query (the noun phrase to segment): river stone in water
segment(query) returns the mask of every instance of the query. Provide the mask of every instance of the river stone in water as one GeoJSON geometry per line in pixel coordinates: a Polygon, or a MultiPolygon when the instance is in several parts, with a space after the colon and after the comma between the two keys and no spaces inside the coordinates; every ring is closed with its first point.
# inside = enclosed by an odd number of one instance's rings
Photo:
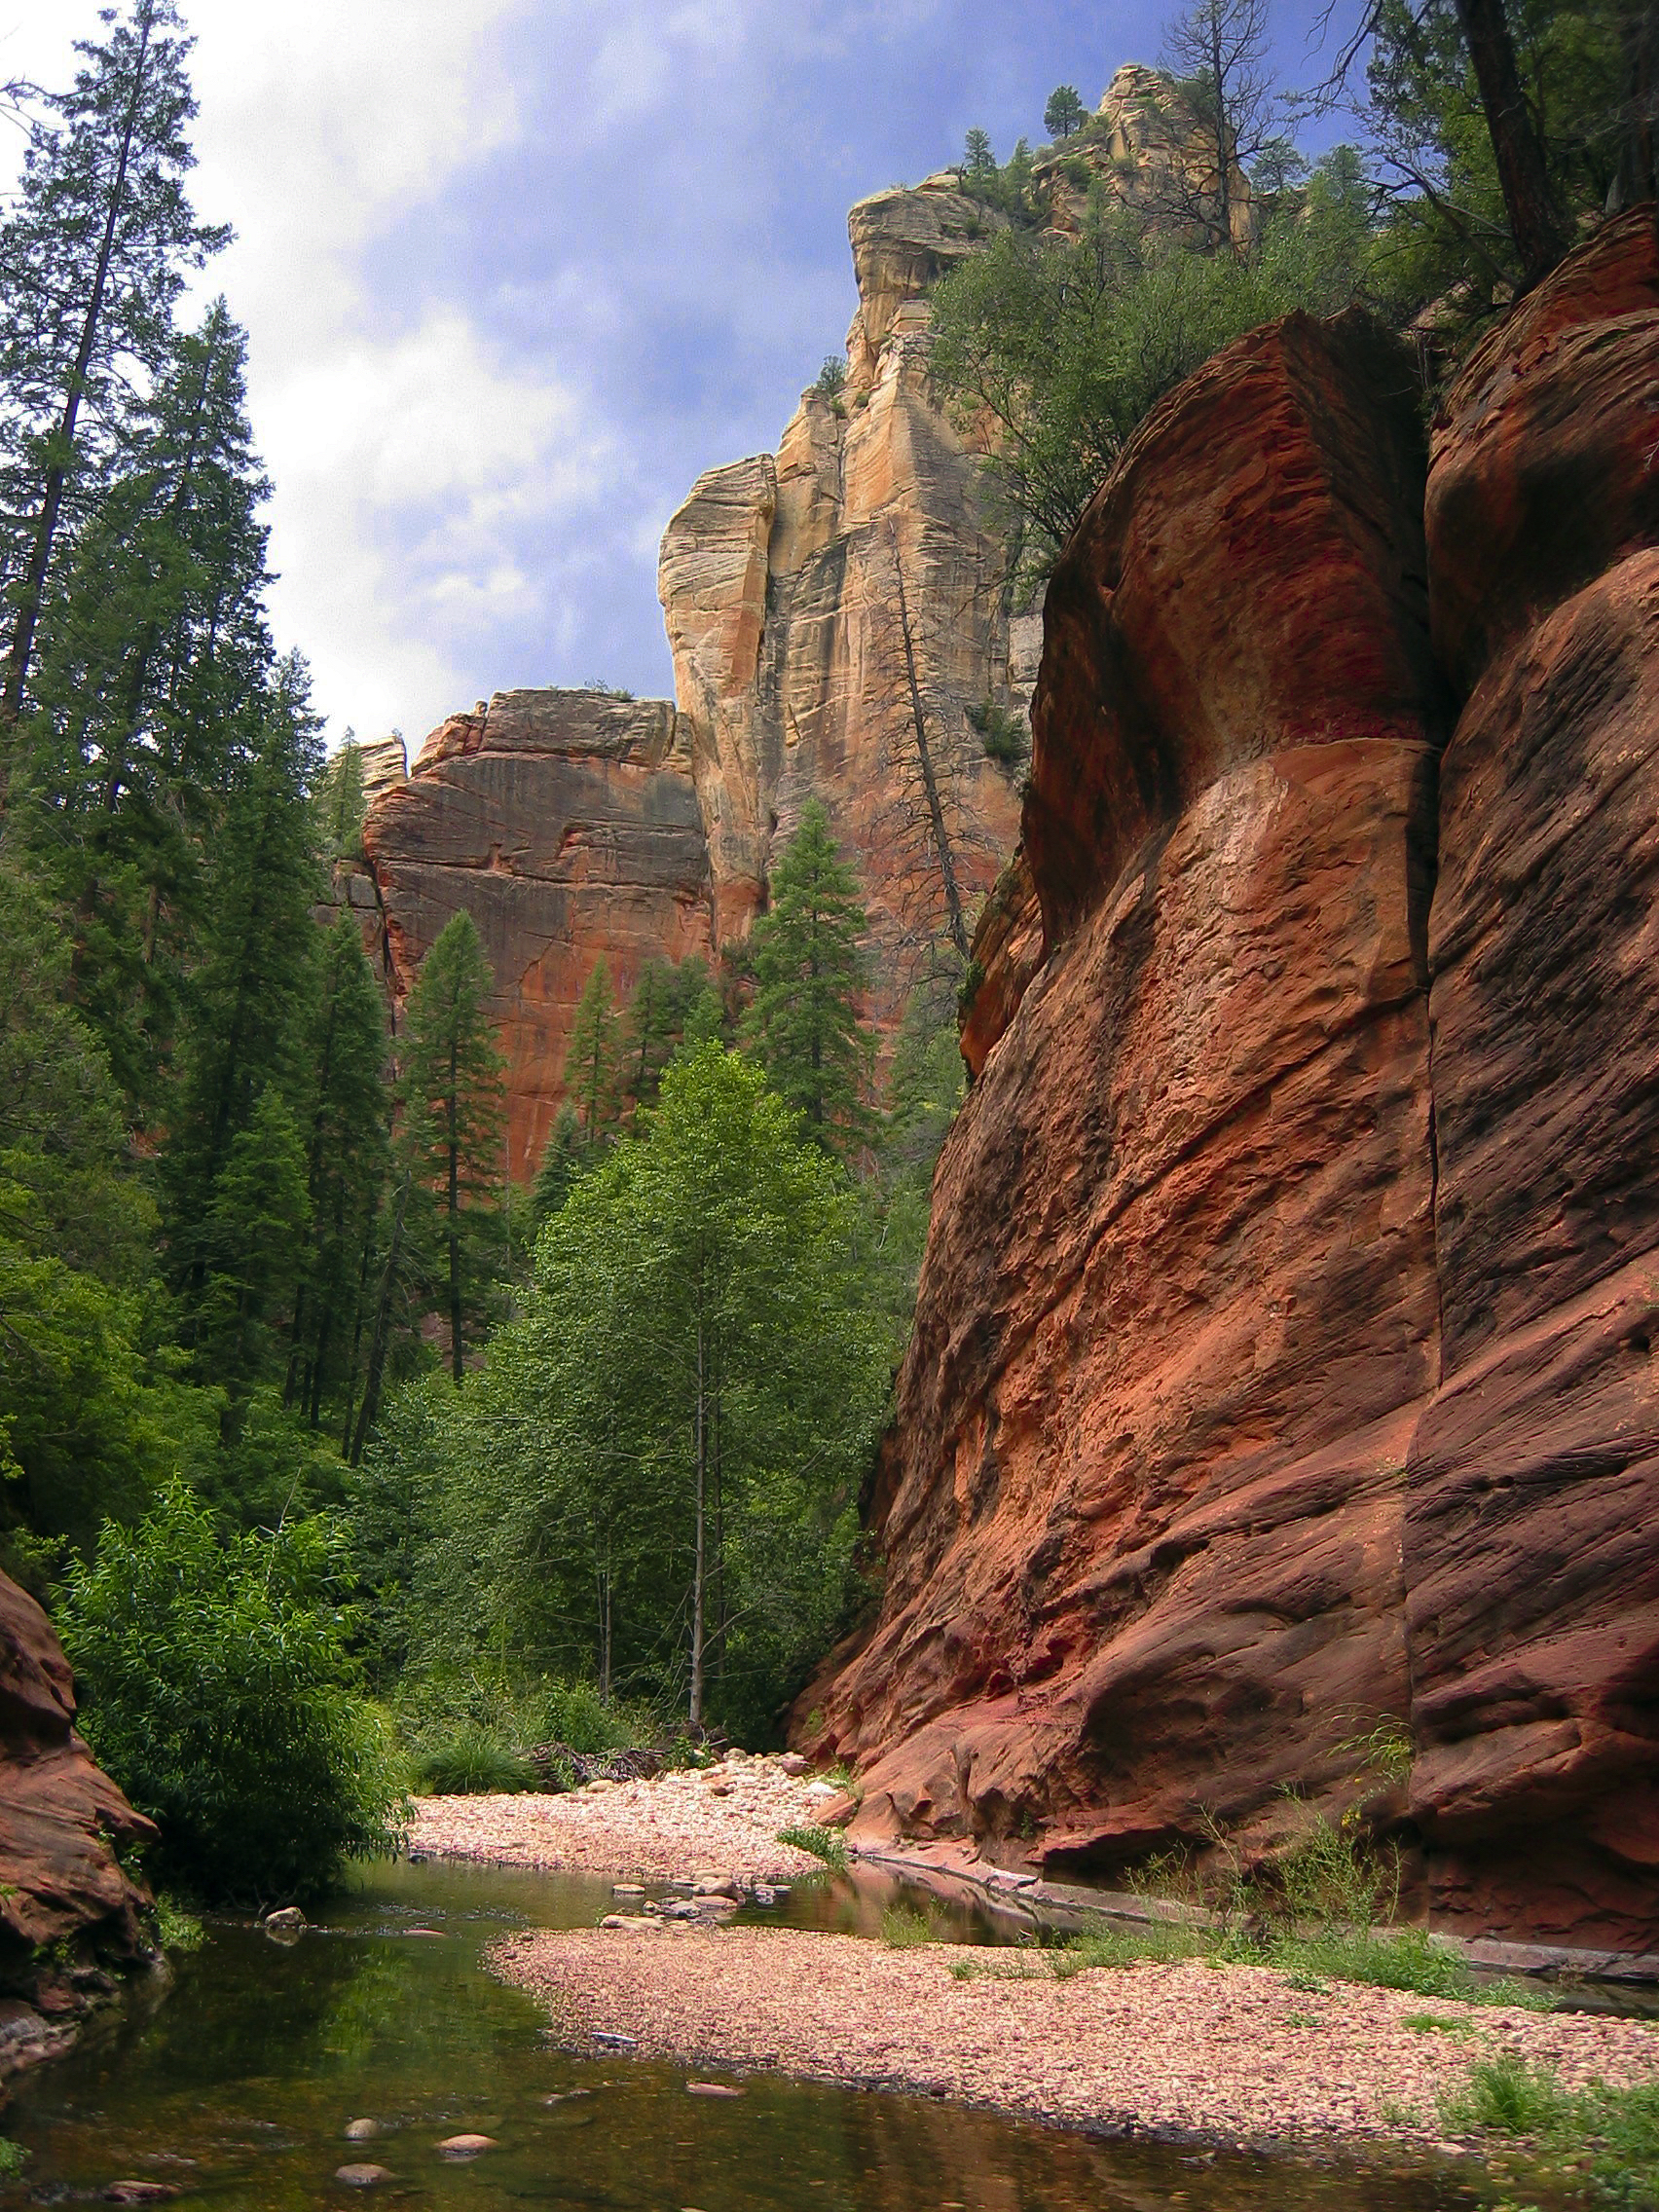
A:
{"type": "Polygon", "coordinates": [[[336,2180],[348,2187],[361,2189],[371,2188],[391,2178],[389,2170],[379,2164],[364,2162],[344,2164],[336,2170],[336,2180]]]}
{"type": "Polygon", "coordinates": [[[381,2125],[375,2119],[364,2117],[349,2121],[344,2130],[345,2139],[354,2142],[372,2140],[381,2133],[381,2125]]]}
{"type": "Polygon", "coordinates": [[[498,2140],[479,2133],[461,2133],[441,2141],[437,2146],[438,2155],[449,2159],[464,2159],[473,2157],[496,2145],[498,2140]]]}

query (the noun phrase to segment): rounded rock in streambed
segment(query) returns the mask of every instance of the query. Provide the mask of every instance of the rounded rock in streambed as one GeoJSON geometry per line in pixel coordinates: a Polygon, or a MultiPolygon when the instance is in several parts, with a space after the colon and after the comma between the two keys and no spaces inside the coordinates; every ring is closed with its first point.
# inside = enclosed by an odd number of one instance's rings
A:
{"type": "Polygon", "coordinates": [[[369,2189],[392,2178],[389,2170],[381,2165],[367,2162],[345,2164],[336,2169],[335,2180],[350,2188],[369,2189]]]}
{"type": "Polygon", "coordinates": [[[463,2132],[443,2140],[436,2147],[439,2156],[449,2160],[461,2160],[472,2158],[497,2146],[497,2139],[478,2133],[463,2132]]]}
{"type": "Polygon", "coordinates": [[[364,2117],[351,2120],[346,2125],[343,2131],[346,2140],[355,2142],[367,2141],[378,2137],[382,2131],[381,2123],[372,2118],[364,2117]]]}

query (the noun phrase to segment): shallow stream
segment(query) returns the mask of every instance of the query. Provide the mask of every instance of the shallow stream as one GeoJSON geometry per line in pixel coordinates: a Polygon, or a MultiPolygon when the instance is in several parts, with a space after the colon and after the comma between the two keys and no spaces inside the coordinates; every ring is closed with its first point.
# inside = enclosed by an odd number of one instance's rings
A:
{"type": "MultiPolygon", "coordinates": [[[[69,2059],[22,2078],[0,2126],[32,2154],[21,2181],[0,2191],[3,2203],[89,2201],[124,2178],[173,2185],[181,2202],[241,2212],[397,2201],[437,2212],[501,2212],[515,2206],[612,2207],[627,2212],[1450,2212],[1478,2200],[1466,2171],[1445,2166],[1319,2164],[1087,2137],[912,2098],[749,2078],[737,2099],[689,2095],[687,2069],[610,2054],[572,2056],[554,2047],[535,2004],[483,1972],[481,1954],[502,1933],[521,1926],[590,1926],[611,1902],[608,1880],[428,1862],[376,1868],[287,1948],[248,1925],[210,1922],[203,1948],[177,1961],[175,1986],[164,2000],[105,2016],[69,2059]],[[461,2131],[490,2135],[498,2146],[467,2163],[446,2163],[436,2145],[461,2131]],[[381,2163],[391,2177],[365,2194],[334,2178],[348,2161],[381,2163]],[[379,2122],[375,2141],[349,2143],[344,2129],[355,2118],[379,2122]]],[[[837,1883],[797,1886],[784,1910],[791,1920],[874,1933],[887,1889],[837,1883]]],[[[967,1916],[950,1931],[961,1937],[984,1933],[967,1916]]]]}

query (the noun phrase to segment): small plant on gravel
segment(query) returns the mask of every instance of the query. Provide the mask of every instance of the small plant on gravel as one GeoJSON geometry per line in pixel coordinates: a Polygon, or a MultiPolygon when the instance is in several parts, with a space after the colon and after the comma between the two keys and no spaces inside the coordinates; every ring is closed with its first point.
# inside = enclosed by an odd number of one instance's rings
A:
{"type": "Polygon", "coordinates": [[[817,1825],[794,1825],[780,1831],[777,1841],[814,1856],[834,1872],[845,1873],[848,1868],[848,1855],[845,1839],[838,1831],[817,1825]]]}
{"type": "Polygon", "coordinates": [[[1464,2084],[1441,2098],[1441,2116],[1448,2126],[1459,2132],[1485,2131],[1509,2135],[1542,2135],[1561,2120],[1569,2103],[1552,2071],[1507,2054],[1475,2063],[1464,2084]]]}
{"type": "Polygon", "coordinates": [[[1384,2098],[1380,2105],[1380,2116],[1385,2125],[1394,2127],[1419,2128],[1423,2125],[1422,2114],[1418,2107],[1403,2104],[1391,2098],[1384,2098]]]}
{"type": "Polygon", "coordinates": [[[934,1916],[930,1912],[898,1901],[884,1908],[881,1921],[881,1939],[888,1948],[908,1949],[922,1946],[937,1940],[938,1929],[934,1916]]]}
{"type": "Polygon", "coordinates": [[[1410,2031],[1422,2034],[1439,2034],[1456,2037],[1467,2037],[1474,2032],[1473,2023],[1465,2017],[1445,2017],[1429,2013],[1416,2013],[1403,2016],[1402,2025],[1410,2031]]]}

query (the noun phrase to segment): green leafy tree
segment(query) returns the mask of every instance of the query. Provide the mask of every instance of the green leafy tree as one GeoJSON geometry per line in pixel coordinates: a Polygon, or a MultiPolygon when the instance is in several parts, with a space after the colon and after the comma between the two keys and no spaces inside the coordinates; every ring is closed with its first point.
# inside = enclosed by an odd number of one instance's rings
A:
{"type": "Polygon", "coordinates": [[[871,1058],[869,1036],[859,1018],[866,970],[860,943],[867,925],[855,875],[836,848],[822,803],[812,799],[772,872],[770,908],[754,926],[750,946],[756,988],[743,1027],[743,1040],[787,1104],[800,1111],[813,1141],[842,1154],[863,1140],[868,1125],[866,1095],[871,1058]]]}
{"type": "Polygon", "coordinates": [[[887,1397],[888,1335],[867,1309],[858,1272],[857,1199],[756,1067],[711,1042],[675,1059],[643,1134],[621,1138],[543,1230],[524,1316],[497,1336],[485,1374],[457,1414],[438,1489],[452,1517],[426,1569],[453,1614],[499,1625],[517,1647],[662,1690],[676,1683],[689,1716],[764,1729],[842,1621],[849,1599],[857,1491],[887,1397]]]}
{"type": "Polygon", "coordinates": [[[270,1905],[324,1892],[352,1861],[391,1853],[406,1810],[382,1730],[358,1696],[340,1536],[320,1520],[286,1521],[276,1531],[222,1536],[207,1507],[175,1482],[133,1530],[105,1525],[94,1560],[72,1568],[58,1622],[82,1692],[80,1720],[101,1763],[162,1829],[156,1871],[209,1900],[270,1905]]]}
{"type": "Polygon", "coordinates": [[[229,230],[200,225],[190,207],[184,184],[193,161],[185,133],[195,112],[185,67],[190,49],[171,0],[134,0],[126,16],[108,12],[102,40],[78,42],[82,62],[70,91],[47,98],[47,117],[31,128],[18,193],[0,234],[0,292],[9,302],[0,353],[0,510],[7,519],[10,629],[0,688],[0,727],[14,728],[23,712],[37,630],[64,535],[72,532],[123,425],[134,382],[164,372],[174,306],[189,272],[227,240],[229,230]]]}
{"type": "Polygon", "coordinates": [[[463,1378],[467,1216],[488,1208],[500,1190],[505,1068],[488,1008],[495,981],[473,918],[462,908],[452,917],[423,962],[406,1006],[400,1088],[403,1118],[399,1143],[417,1183],[437,1199],[446,1266],[452,1372],[458,1385],[463,1378]]]}
{"type": "Polygon", "coordinates": [[[565,1057],[563,1081],[566,1098],[574,1105],[585,1140],[591,1146],[616,1118],[619,1064],[623,1053],[622,1024],[614,1004],[613,985],[608,962],[603,957],[593,966],[573,1015],[565,1057]]]}
{"type": "Polygon", "coordinates": [[[1088,112],[1076,87],[1063,83],[1051,93],[1045,106],[1043,124],[1051,140],[1063,140],[1082,128],[1087,121],[1088,112]]]}

